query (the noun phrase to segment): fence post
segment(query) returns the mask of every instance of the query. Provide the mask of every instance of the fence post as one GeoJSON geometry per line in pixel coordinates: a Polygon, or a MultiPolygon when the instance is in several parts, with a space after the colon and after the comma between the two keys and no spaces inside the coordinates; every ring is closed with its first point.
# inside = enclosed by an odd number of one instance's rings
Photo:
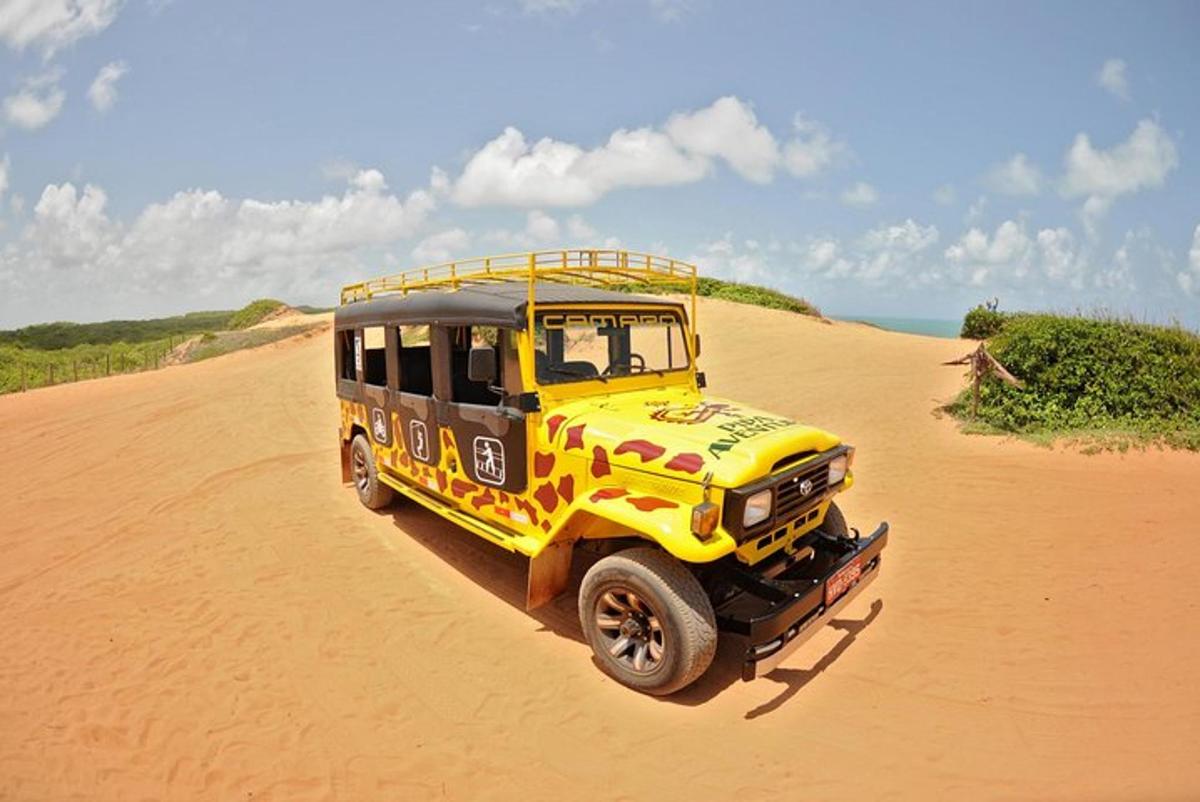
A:
{"type": "Polygon", "coordinates": [[[27,392],[26,366],[23,361],[20,366],[21,378],[21,392],[27,392]]]}
{"type": "Polygon", "coordinates": [[[105,375],[107,376],[111,375],[110,367],[110,353],[106,353],[106,370],[105,375]]]}
{"type": "Polygon", "coordinates": [[[48,376],[49,374],[48,382],[49,386],[54,384],[54,366],[52,362],[48,366],[48,376]]]}
{"type": "Polygon", "coordinates": [[[73,380],[77,383],[79,379],[78,374],[78,360],[73,360],[73,380]]]}

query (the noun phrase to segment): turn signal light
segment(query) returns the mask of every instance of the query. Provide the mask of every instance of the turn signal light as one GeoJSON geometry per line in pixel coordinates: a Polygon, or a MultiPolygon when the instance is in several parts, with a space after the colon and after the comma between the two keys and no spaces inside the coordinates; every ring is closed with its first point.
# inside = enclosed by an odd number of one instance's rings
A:
{"type": "Polygon", "coordinates": [[[707,500],[692,508],[691,527],[694,534],[701,537],[707,537],[714,532],[719,521],[719,506],[707,500]]]}

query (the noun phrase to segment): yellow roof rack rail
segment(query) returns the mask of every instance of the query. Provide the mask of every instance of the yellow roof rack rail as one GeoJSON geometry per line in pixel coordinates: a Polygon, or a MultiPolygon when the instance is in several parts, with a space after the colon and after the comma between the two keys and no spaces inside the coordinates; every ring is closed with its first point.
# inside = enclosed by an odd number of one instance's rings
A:
{"type": "Polygon", "coordinates": [[[517,253],[465,259],[417,268],[344,286],[339,301],[344,304],[367,300],[381,295],[400,294],[428,290],[449,290],[495,282],[529,281],[531,294],[535,281],[547,281],[609,287],[633,284],[644,284],[652,288],[667,289],[694,293],[697,275],[694,265],[669,257],[623,250],[578,248],[517,253]]]}

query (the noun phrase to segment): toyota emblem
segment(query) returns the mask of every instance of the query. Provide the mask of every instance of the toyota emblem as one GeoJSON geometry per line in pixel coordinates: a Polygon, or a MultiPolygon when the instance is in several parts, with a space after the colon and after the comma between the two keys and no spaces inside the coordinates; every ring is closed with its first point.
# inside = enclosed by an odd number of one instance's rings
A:
{"type": "Polygon", "coordinates": [[[803,496],[808,496],[812,491],[814,486],[811,479],[805,479],[800,483],[799,488],[800,494],[803,496]]]}

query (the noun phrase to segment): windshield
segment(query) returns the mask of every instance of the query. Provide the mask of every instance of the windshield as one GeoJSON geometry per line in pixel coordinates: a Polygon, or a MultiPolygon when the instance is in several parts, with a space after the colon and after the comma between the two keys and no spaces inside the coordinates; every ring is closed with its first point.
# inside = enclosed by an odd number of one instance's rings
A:
{"type": "Polygon", "coordinates": [[[535,320],[536,377],[540,385],[597,379],[605,381],[611,378],[650,373],[660,374],[689,368],[689,360],[682,319],[678,313],[670,311],[591,310],[583,312],[546,312],[538,314],[535,320]]]}

